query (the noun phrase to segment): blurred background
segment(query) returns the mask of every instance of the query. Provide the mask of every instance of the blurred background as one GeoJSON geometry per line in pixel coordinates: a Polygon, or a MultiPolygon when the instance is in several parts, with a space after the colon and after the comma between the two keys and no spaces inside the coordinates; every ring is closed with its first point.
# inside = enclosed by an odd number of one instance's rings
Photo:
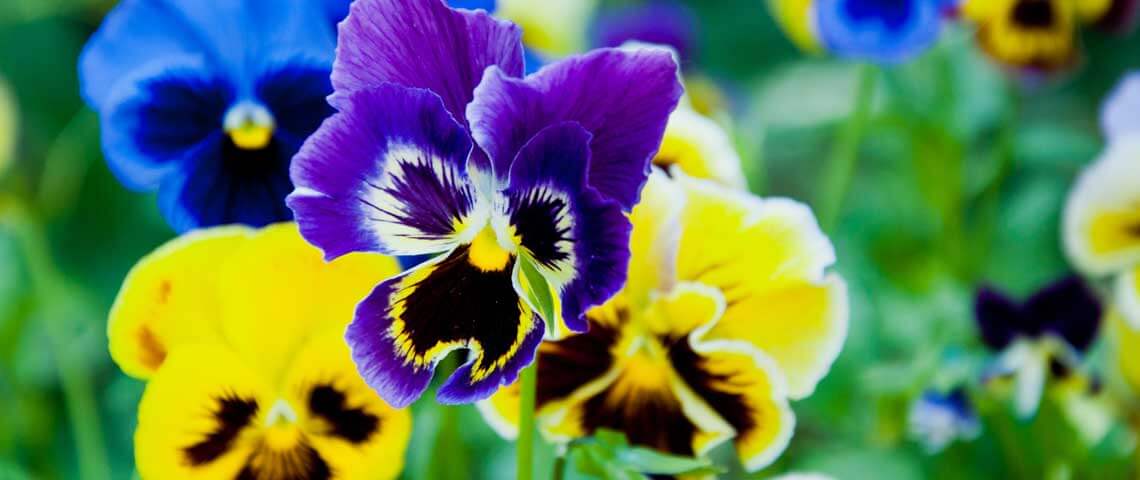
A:
{"type": "MultiPolygon", "coordinates": [[[[907,433],[911,404],[933,385],[951,385],[975,375],[990,356],[978,338],[971,307],[977,287],[987,283],[1021,297],[1072,271],[1060,247],[1060,211],[1076,174],[1103,148],[1097,120],[1101,101],[1125,71],[1140,67],[1140,37],[1084,33],[1081,65],[1063,74],[1026,82],[985,59],[964,27],[953,26],[931,52],[903,66],[880,68],[853,183],[829,232],[838,249],[838,268],[852,288],[851,332],[839,361],[813,397],[793,405],[799,421],[791,447],[774,466],[753,476],[758,479],[789,471],[817,471],[841,478],[1129,478],[1135,475],[1135,437],[1121,415],[1101,441],[1083,445],[1073,426],[1045,408],[1033,421],[1014,422],[1005,411],[982,411],[982,435],[932,454],[907,433]]],[[[100,154],[98,118],[79,99],[75,59],[113,0],[3,0],[0,9],[0,479],[71,479],[83,471],[108,471],[114,479],[132,478],[135,409],[144,385],[121,374],[106,354],[106,313],[127,271],[139,258],[175,235],[161,218],[153,196],[129,192],[111,175],[100,154]]],[[[752,192],[816,202],[828,158],[851,110],[861,67],[846,61],[802,54],[784,37],[761,0],[689,0],[697,41],[686,69],[717,85],[722,123],[737,141],[752,192]]],[[[405,478],[508,478],[514,469],[513,448],[485,426],[474,407],[448,408],[420,401],[405,478]]],[[[1089,357],[1092,370],[1102,372],[1110,388],[1118,388],[1103,340],[1089,357]]],[[[602,1],[598,13],[637,2],[602,1]]]]}

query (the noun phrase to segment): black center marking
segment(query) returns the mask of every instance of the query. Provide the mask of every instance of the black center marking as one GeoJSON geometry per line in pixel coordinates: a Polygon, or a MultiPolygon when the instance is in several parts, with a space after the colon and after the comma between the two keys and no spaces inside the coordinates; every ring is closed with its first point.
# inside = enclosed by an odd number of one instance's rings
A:
{"type": "Polygon", "coordinates": [[[570,234],[569,228],[559,226],[557,220],[569,214],[567,203],[561,198],[555,197],[545,190],[530,190],[520,196],[514,196],[509,200],[511,204],[511,224],[515,226],[520,237],[522,245],[532,252],[535,259],[550,268],[554,268],[558,262],[565,260],[569,257],[569,252],[563,251],[560,244],[569,241],[570,234]]]}
{"type": "Polygon", "coordinates": [[[349,408],[346,404],[346,398],[344,394],[330,385],[322,385],[316,387],[311,391],[309,399],[309,407],[311,412],[327,421],[332,428],[331,434],[344,439],[354,444],[360,444],[368,440],[370,436],[378,430],[380,421],[378,417],[372,415],[360,408],[349,408]]]}
{"type": "Polygon", "coordinates": [[[251,454],[246,464],[237,476],[235,480],[330,480],[333,476],[333,472],[327,462],[307,442],[303,441],[291,450],[280,451],[272,450],[262,446],[251,454]]]}
{"type": "Polygon", "coordinates": [[[252,420],[256,416],[258,409],[256,401],[231,397],[219,399],[219,406],[213,415],[218,424],[216,430],[207,435],[204,440],[184,449],[186,459],[192,466],[200,466],[215,461],[230,449],[234,441],[240,433],[252,420]]]}
{"type": "Polygon", "coordinates": [[[1013,22],[1018,25],[1023,27],[1030,28],[1047,29],[1053,26],[1056,21],[1056,12],[1053,4],[1051,0],[1022,0],[1016,4],[1013,10],[1012,15],[1013,22]]]}

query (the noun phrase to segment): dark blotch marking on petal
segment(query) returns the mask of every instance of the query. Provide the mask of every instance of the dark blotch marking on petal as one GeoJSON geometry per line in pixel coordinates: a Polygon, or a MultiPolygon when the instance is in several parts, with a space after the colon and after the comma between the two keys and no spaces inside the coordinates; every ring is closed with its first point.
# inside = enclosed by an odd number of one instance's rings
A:
{"type": "Polygon", "coordinates": [[[561,244],[568,244],[571,240],[570,227],[560,227],[557,220],[570,214],[569,207],[564,199],[553,196],[548,189],[530,189],[520,194],[513,195],[509,198],[510,222],[516,228],[522,244],[526,248],[533,254],[535,259],[547,267],[554,268],[558,262],[566,260],[569,256],[569,251],[564,251],[561,244]]]}
{"type": "Polygon", "coordinates": [[[914,9],[914,0],[847,0],[842,7],[851,19],[861,23],[869,23],[874,22],[882,24],[892,30],[896,30],[904,26],[911,17],[914,9]]]}
{"type": "Polygon", "coordinates": [[[148,368],[153,370],[159,368],[167,356],[166,350],[153,331],[148,326],[144,326],[138,330],[138,339],[140,347],[140,362],[148,368]]]}
{"type": "Polygon", "coordinates": [[[267,448],[263,445],[251,454],[245,465],[237,476],[235,480],[330,480],[333,476],[332,469],[316,450],[309,445],[307,441],[303,441],[291,450],[278,451],[267,448]]]}
{"type": "Polygon", "coordinates": [[[364,443],[374,433],[378,430],[380,419],[361,408],[349,408],[346,403],[347,399],[344,394],[330,385],[321,385],[312,389],[309,398],[309,409],[315,415],[325,420],[332,427],[331,435],[342,438],[354,444],[364,443]]]}
{"type": "Polygon", "coordinates": [[[539,408],[551,401],[565,398],[584,385],[603,376],[612,366],[614,362],[611,350],[618,339],[618,331],[610,325],[591,322],[589,330],[585,333],[572,335],[561,340],[542,343],[539,350],[538,379],[536,402],[539,408]]]}
{"type": "Polygon", "coordinates": [[[450,234],[454,231],[454,221],[468,215],[473,207],[475,194],[471,187],[453,169],[445,169],[442,179],[426,157],[416,159],[403,159],[399,161],[403,173],[403,177],[392,177],[391,185],[383,186],[366,181],[373,188],[383,191],[397,199],[405,199],[401,206],[403,210],[395,211],[383,208],[363,199],[360,200],[383,215],[375,220],[394,223],[409,226],[422,233],[424,238],[431,239],[450,234]]]}
{"type": "Polygon", "coordinates": [[[1014,7],[1011,13],[1013,23],[1022,27],[1034,29],[1047,29],[1052,27],[1056,21],[1057,14],[1052,0],[1021,0],[1014,7]]]}
{"type": "Polygon", "coordinates": [[[483,271],[468,262],[469,246],[462,246],[437,265],[429,275],[413,287],[413,291],[403,299],[404,309],[401,319],[417,353],[423,354],[438,343],[477,340],[483,349],[483,360],[476,368],[485,369],[490,367],[496,360],[509,352],[517,337],[522,309],[521,301],[512,284],[514,258],[500,271],[483,271]]]}
{"type": "Polygon", "coordinates": [[[685,415],[679,400],[668,389],[650,392],[633,390],[639,392],[636,398],[611,398],[614,394],[612,385],[609,390],[590,398],[583,406],[582,427],[590,434],[600,428],[610,429],[623,432],[631,443],[679,455],[693,456],[692,443],[698,429],[685,415]]]}
{"type": "Polygon", "coordinates": [[[739,432],[746,432],[758,427],[756,415],[740,395],[719,390],[718,386],[731,385],[735,391],[745,391],[750,385],[732,385],[734,381],[732,376],[709,373],[703,366],[704,360],[693,350],[687,341],[678,341],[671,346],[669,352],[670,360],[676,372],[690,388],[739,432]]]}
{"type": "Polygon", "coordinates": [[[218,424],[217,428],[202,441],[184,449],[186,460],[193,466],[200,466],[214,461],[223,455],[231,448],[234,441],[245,427],[247,427],[256,415],[259,407],[256,401],[234,397],[226,397],[218,400],[218,408],[213,414],[218,424]]]}

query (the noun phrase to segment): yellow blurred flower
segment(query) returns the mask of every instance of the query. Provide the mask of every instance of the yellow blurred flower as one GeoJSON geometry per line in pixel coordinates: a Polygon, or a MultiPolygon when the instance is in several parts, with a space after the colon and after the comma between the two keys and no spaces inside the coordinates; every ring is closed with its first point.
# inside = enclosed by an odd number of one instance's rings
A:
{"type": "Polygon", "coordinates": [[[776,22],[795,45],[805,52],[818,53],[822,52],[822,46],[814,19],[814,0],[768,0],[768,6],[776,22]]]}
{"type": "Polygon", "coordinates": [[[16,139],[18,138],[18,119],[16,109],[15,100],[12,96],[6,83],[0,77],[0,177],[6,172],[14,159],[16,139]]]}
{"type": "Polygon", "coordinates": [[[1076,39],[1077,23],[1077,11],[1073,0],[966,0],[962,6],[962,14],[965,19],[975,22],[978,27],[977,37],[981,48],[997,61],[1016,67],[1043,70],[1054,70],[1072,65],[1077,57],[1076,39]]]}
{"type": "Polygon", "coordinates": [[[522,28],[524,44],[546,56],[559,57],[583,51],[587,43],[587,31],[597,5],[597,0],[499,0],[496,15],[514,22],[522,28]]]}
{"type": "Polygon", "coordinates": [[[728,133],[718,123],[703,115],[687,104],[682,104],[670,116],[660,149],[653,160],[654,165],[666,170],[676,166],[690,176],[713,180],[723,185],[742,190],[746,185],[740,157],[728,133]]]}
{"type": "MultiPolygon", "coordinates": [[[[681,455],[701,455],[725,440],[733,439],[742,462],[748,470],[758,470],[779,457],[793,434],[794,417],[787,401],[809,396],[837,357],[846,335],[848,315],[846,287],[841,277],[825,272],[834,261],[834,251],[806,206],[786,199],[761,199],[689,176],[674,167],[671,181],[661,171],[655,172],[632,215],[633,229],[628,284],[613,300],[588,312],[590,331],[542,344],[538,355],[537,420],[547,438],[563,443],[604,428],[623,431],[633,443],[681,455]]],[[[517,434],[518,386],[507,387],[479,406],[488,422],[507,438],[517,434]]]]}
{"type": "Polygon", "coordinates": [[[317,250],[304,242],[294,224],[278,224],[259,231],[241,227],[221,227],[188,234],[165,245],[141,261],[130,272],[111,311],[108,332],[112,357],[125,373],[149,381],[141,402],[135,440],[137,467],[142,478],[329,478],[358,479],[394,478],[400,473],[411,427],[410,414],[388,406],[359,378],[342,335],[356,304],[375,284],[400,270],[393,258],[356,253],[326,264],[317,250]]]}

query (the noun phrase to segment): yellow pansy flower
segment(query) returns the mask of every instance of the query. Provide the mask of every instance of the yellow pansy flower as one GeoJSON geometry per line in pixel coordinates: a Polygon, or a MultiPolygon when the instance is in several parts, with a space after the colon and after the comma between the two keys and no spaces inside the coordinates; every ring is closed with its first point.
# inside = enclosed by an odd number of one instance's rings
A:
{"type": "Polygon", "coordinates": [[[660,149],[653,160],[653,164],[667,171],[675,165],[687,174],[695,177],[713,180],[723,185],[742,190],[746,186],[741,159],[727,132],[713,120],[704,116],[688,105],[683,104],[670,115],[660,149]]]}
{"type": "Polygon", "coordinates": [[[793,43],[802,50],[812,53],[818,53],[822,51],[822,46],[814,18],[815,10],[815,0],[768,0],[769,9],[774,19],[793,43]]]}
{"type": "Polygon", "coordinates": [[[965,0],[961,7],[962,17],[977,24],[978,41],[983,50],[997,61],[1016,67],[1043,70],[1053,70],[1073,65],[1077,57],[1076,35],[1077,27],[1077,10],[1072,0],[965,0]]]}
{"type": "Polygon", "coordinates": [[[400,271],[393,258],[357,253],[325,264],[319,251],[304,242],[294,224],[278,224],[258,231],[242,227],[220,227],[189,234],[166,244],[138,263],[129,274],[111,311],[108,332],[112,356],[125,373],[148,381],[140,406],[135,441],[138,470],[143,479],[212,478],[258,478],[367,479],[394,478],[401,472],[412,423],[408,412],[389,407],[362,381],[353,364],[342,335],[357,302],[378,282],[400,271]]]}
{"type": "MultiPolygon", "coordinates": [[[[680,455],[701,455],[725,440],[733,439],[742,462],[751,471],[769,465],[785,448],[792,434],[795,419],[787,401],[809,396],[837,356],[846,334],[848,316],[846,286],[840,277],[825,272],[834,261],[834,251],[806,206],[784,199],[763,200],[688,176],[675,167],[670,181],[660,170],[653,175],[632,215],[633,229],[628,284],[613,300],[588,312],[590,331],[540,345],[538,362],[537,421],[547,438],[563,443],[604,428],[623,431],[633,443],[680,455]]],[[[516,434],[519,393],[516,385],[505,388],[479,407],[490,424],[508,438],[516,434]]]]}
{"type": "Polygon", "coordinates": [[[546,56],[560,57],[585,50],[587,42],[587,30],[597,6],[597,0],[547,0],[539,2],[532,0],[498,0],[496,15],[511,21],[520,26],[523,31],[523,42],[529,47],[546,56]]]}

